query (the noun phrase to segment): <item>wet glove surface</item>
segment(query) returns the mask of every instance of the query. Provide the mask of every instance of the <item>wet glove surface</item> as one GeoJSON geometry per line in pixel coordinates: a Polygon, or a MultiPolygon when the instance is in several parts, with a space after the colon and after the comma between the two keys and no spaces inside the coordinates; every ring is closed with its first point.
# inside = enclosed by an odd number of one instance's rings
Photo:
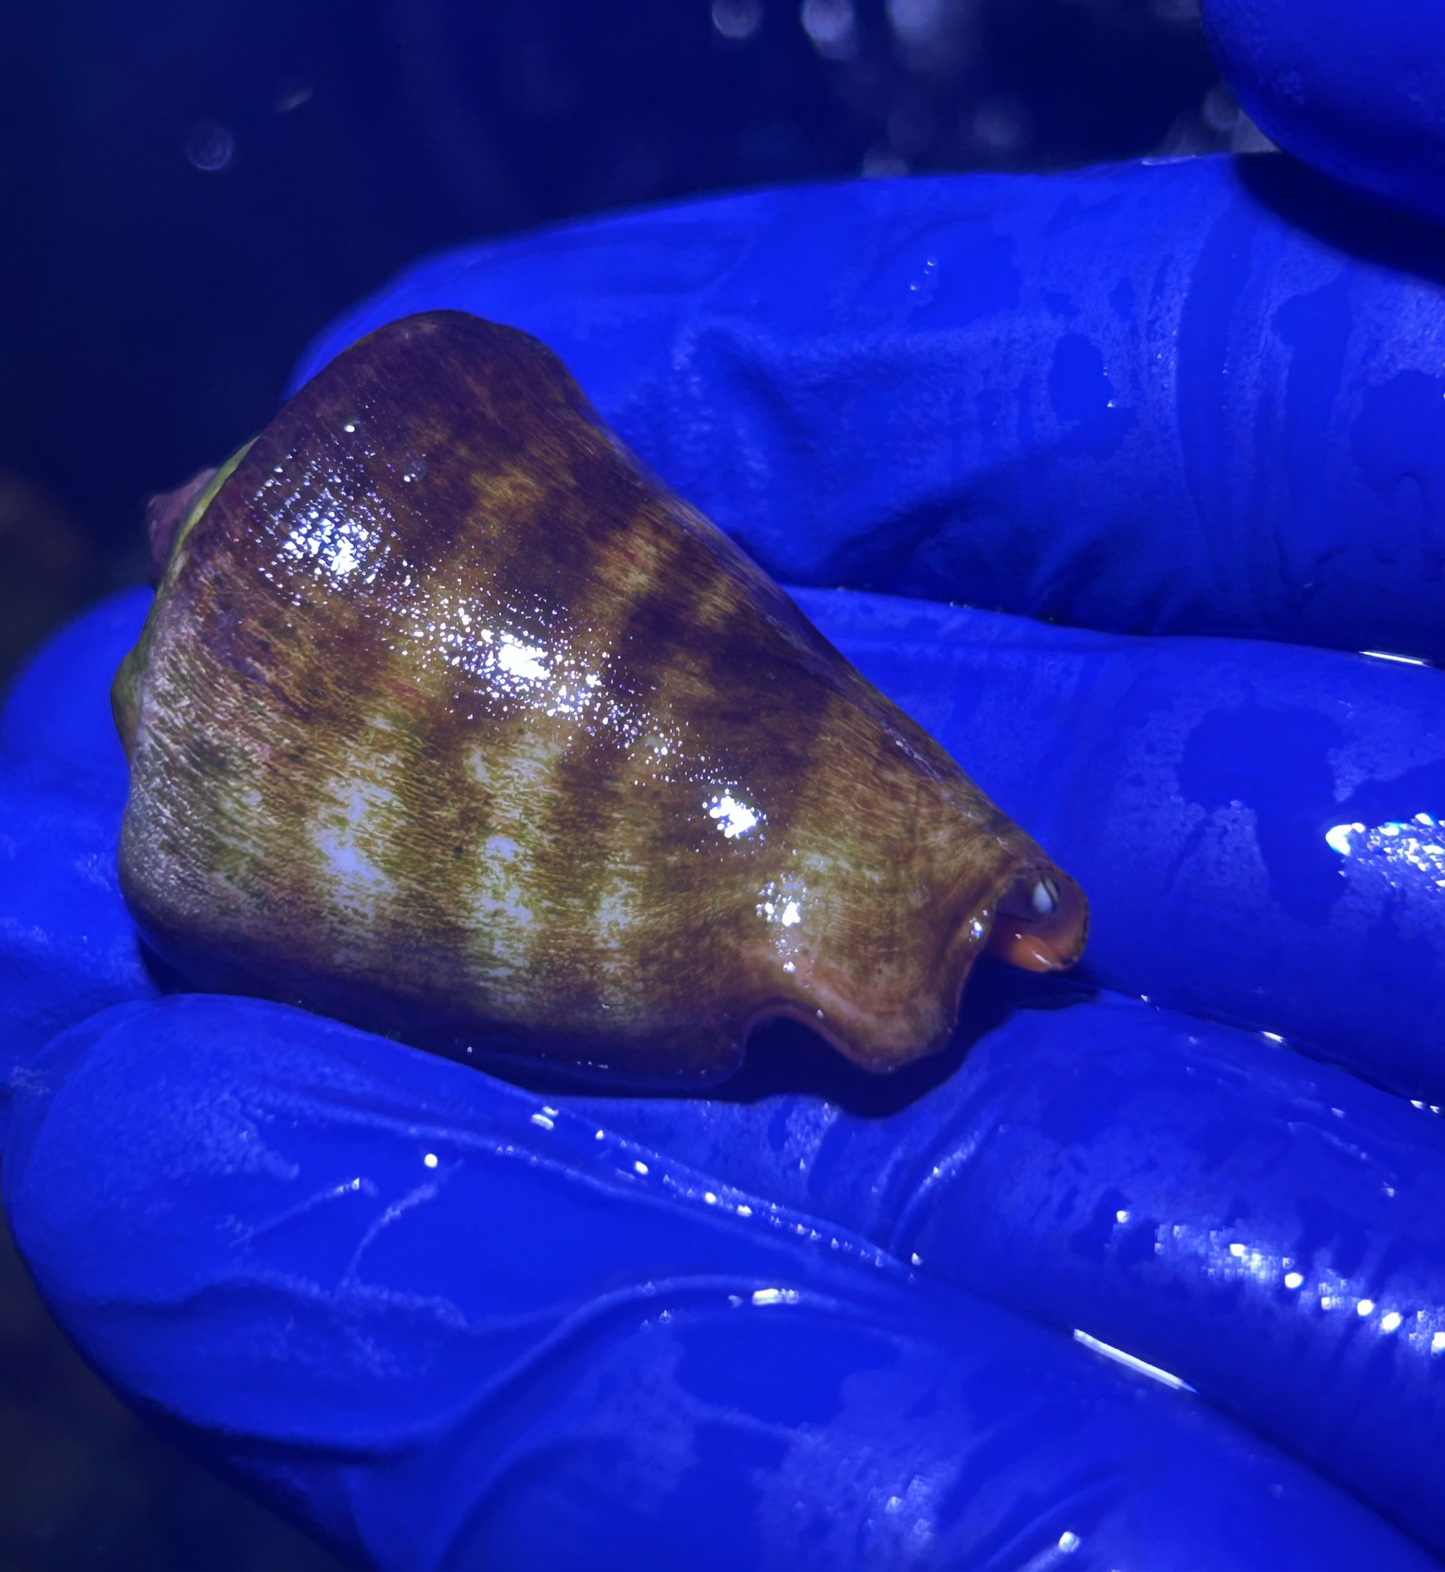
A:
{"type": "MultiPolygon", "coordinates": [[[[786,580],[827,637],[924,724],[1088,888],[1096,927],[1083,969],[1043,982],[979,971],[950,1053],[884,1082],[856,1075],[795,1027],[760,1032],[742,1076],[705,1100],[581,1095],[533,1080],[518,1086],[274,1003],[181,994],[140,955],[114,879],[113,847],[126,785],[105,688],[147,605],[140,591],[102,605],[37,654],[0,719],[0,1010],[11,1104],[4,1187],[17,1237],[59,1319],[119,1388],[356,1555],[386,1565],[1397,1568],[1445,1554],[1437,1465],[1445,1428],[1445,1047],[1437,1001],[1445,978],[1445,699],[1440,672],[1353,654],[1445,655],[1445,384],[1438,234],[1367,207],[1283,157],[809,189],[724,199],[471,248],[418,267],[322,339],[310,367],[374,321],[435,305],[464,306],[532,330],[558,350],[623,437],[786,580]],[[1155,1367],[1125,1369],[1077,1335],[1155,1367]]],[[[1276,21],[1225,53],[1246,76],[1276,21]]],[[[1391,154],[1419,190],[1429,164],[1391,154]]],[[[1211,8],[1222,41],[1242,15],[1211,8]]]]}
{"type": "Polygon", "coordinates": [[[209,1434],[214,1452],[387,1566],[1050,1566],[1395,1567],[1431,1564],[1361,1507],[1185,1395],[1109,1367],[1066,1340],[904,1266],[856,1235],[627,1140],[580,1108],[515,1090],[469,1069],[277,1005],[196,996],[118,1007],[60,1037],[40,1060],[16,1113],[6,1171],[19,1240],[62,1317],[118,1386],[209,1434]]]}
{"type": "Polygon", "coordinates": [[[453,306],[527,329],[559,352],[610,425],[669,481],[786,583],[860,588],[971,604],[1112,631],[1231,634],[1445,659],[1445,269],[1437,230],[1369,208],[1289,159],[1270,155],[1120,164],[1062,175],[891,180],[754,193],[620,217],[450,253],[414,267],[321,336],[298,376],[381,322],[416,311],[453,306]]]}
{"type": "Polygon", "coordinates": [[[1314,167],[1401,210],[1445,222],[1445,50],[1441,46],[1440,12],[1430,0],[1398,0],[1386,7],[1363,6],[1347,0],[1326,0],[1305,10],[1284,0],[1207,0],[1202,10],[1215,56],[1248,113],[1275,140],[1314,167]]]}
{"type": "MultiPolygon", "coordinates": [[[[1080,1380],[1101,1404],[1125,1377],[1062,1338],[1075,1328],[1151,1362],[1438,1546],[1445,1538],[1430,1482],[1445,1417],[1445,1256],[1440,1233],[1445,1131],[1436,1115],[1278,1045],[1091,988],[1081,977],[1046,986],[993,971],[974,980],[956,1050],[887,1083],[838,1071],[804,1034],[778,1028],[756,1042],[745,1077],[713,1099],[607,1098],[511,1091],[483,1075],[279,1007],[216,999],[178,1000],[102,1017],[36,1057],[47,1031],[110,1001],[154,996],[105,854],[117,827],[124,784],[98,702],[90,731],[59,698],[71,671],[106,671],[139,627],[148,598],[138,591],[102,606],[43,651],[13,695],[4,730],[13,825],[5,932],[22,936],[7,997],[21,1132],[8,1159],[16,1232],[61,1317],[121,1388],[210,1430],[251,1437],[225,1454],[288,1498],[299,1492],[335,1535],[394,1563],[522,1553],[496,1524],[500,1500],[485,1474],[453,1481],[458,1498],[419,1542],[390,1520],[425,1521],[393,1436],[374,1438],[340,1483],[321,1455],[354,1441],[335,1361],[375,1339],[357,1305],[384,1306],[395,1344],[376,1366],[411,1373],[378,1407],[424,1372],[447,1393],[460,1372],[431,1320],[484,1328],[471,1377],[490,1392],[510,1359],[540,1372],[533,1408],[553,1402],[553,1334],[536,1274],[561,1252],[575,1271],[570,1294],[614,1281],[611,1266],[581,1260],[547,1198],[475,1173],[467,1155],[468,1222],[454,1217],[440,1152],[476,1104],[506,1115],[488,1150],[532,1173],[560,1116],[606,1159],[575,1172],[576,1141],[548,1171],[598,1197],[588,1225],[608,1252],[610,1195],[644,1195],[658,1229],[767,1240],[764,1264],[731,1283],[713,1307],[789,1310],[818,1267],[899,1308],[943,1292],[950,1338],[1021,1338],[1031,1351],[993,1367],[988,1404],[939,1422],[985,1436],[1010,1417],[1045,1412],[1080,1380]],[[378,1124],[332,1076],[338,1043],[357,1065],[379,1052],[401,1080],[382,1123],[410,1143],[385,1182],[369,1156],[378,1124]],[[517,1342],[491,1339],[497,1262],[524,1274],[504,1320],[517,1342]],[[220,1348],[248,1348],[270,1370],[267,1405],[256,1369],[215,1380],[220,1348]],[[395,1279],[373,1294],[371,1264],[414,1230],[395,1279]],[[93,1079],[82,1068],[109,1043],[123,1043],[124,1076],[93,1079]],[[465,1261],[472,1310],[424,1264],[432,1251],[444,1276],[465,1261]],[[1010,1307],[1060,1335],[997,1316],[951,1284],[1010,1307]],[[486,1242],[495,1209],[511,1217],[509,1242],[486,1242]],[[297,1102],[285,1089],[301,1071],[318,1083],[297,1102]],[[289,1130],[286,1156],[271,1152],[276,1127],[289,1130]]],[[[1007,1466],[1054,1502],[1080,1500],[1082,1459],[1108,1456],[1114,1479],[1094,1514],[1055,1521],[988,1478],[984,1440],[967,1491],[1010,1498],[997,1518],[917,1531],[921,1564],[995,1565],[964,1554],[1001,1536],[1005,1566],[1067,1535],[1162,1556],[1182,1507],[1240,1491],[1242,1433],[1197,1420],[1198,1398],[1160,1390],[1145,1441],[1126,1425],[1055,1457],[1030,1449],[1007,1466]],[[1142,1471],[1143,1452],[1176,1461],[1142,1471]]],[[[826,633],[907,704],[972,691],[952,663],[1011,654],[988,678],[1022,723],[1038,671],[1094,646],[1137,673],[1189,652],[1339,664],[1343,656],[1265,646],[1117,640],[874,596],[800,594],[826,633]]],[[[845,1473],[839,1487],[862,1514],[846,1543],[823,1535],[814,1564],[891,1560],[896,1523],[853,1499],[884,1488],[845,1473]]],[[[609,1543],[619,1564],[692,1541],[660,1496],[609,1543]]],[[[641,1455],[598,1478],[537,1462],[548,1498],[633,1496],[641,1455]]],[[[454,1401],[417,1393],[420,1409],[394,1419],[418,1446],[462,1447],[454,1401]]],[[[723,1447],[711,1490],[753,1526],[767,1513],[750,1492],[756,1457],[723,1447]]],[[[631,1312],[606,1337],[651,1338],[647,1285],[682,1271],[659,1244],[648,1275],[619,1278],[631,1312]]],[[[601,1531],[549,1506],[534,1565],[558,1564],[601,1531]]],[[[947,1445],[886,1495],[930,1525],[947,1445]]],[[[774,1364],[749,1333],[728,1346],[765,1386],[799,1359],[789,1330],[774,1364]]],[[[727,1539],[718,1564],[802,1556],[801,1540],[727,1539]]],[[[813,1467],[861,1448],[867,1409],[819,1435],[813,1467]]],[[[1303,1564],[1369,1565],[1355,1529],[1310,1545],[1303,1564]]],[[[876,1355],[866,1311],[849,1311],[837,1369],[876,1355]]],[[[1349,664],[1402,702],[1435,673],[1349,664]]],[[[634,1418],[646,1430],[683,1400],[664,1383],[634,1418]]],[[[1267,1490],[1247,1532],[1285,1534],[1267,1490]]],[[[1074,728],[1079,750],[1114,737],[1109,708],[1095,731],[1074,728]]],[[[640,1343],[622,1358],[624,1386],[642,1381],[640,1343]]],[[[1219,1565],[1266,1565],[1221,1542],[1219,1565]]],[[[563,1424],[599,1425],[588,1396],[563,1424]]],[[[950,1367],[958,1356],[946,1338],[927,1357],[950,1367]]],[[[939,715],[923,717],[961,751],[939,715]]]]}

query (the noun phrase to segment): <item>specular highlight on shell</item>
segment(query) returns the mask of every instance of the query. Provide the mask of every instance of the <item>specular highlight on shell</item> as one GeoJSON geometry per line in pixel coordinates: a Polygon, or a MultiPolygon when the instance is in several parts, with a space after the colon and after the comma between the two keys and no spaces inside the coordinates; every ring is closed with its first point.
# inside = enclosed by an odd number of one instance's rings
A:
{"type": "Polygon", "coordinates": [[[984,950],[1038,970],[1071,964],[1082,948],[1087,908],[1079,888],[971,782],[932,739],[849,666],[774,583],[713,525],[661,485],[602,425],[556,357],[528,335],[455,312],[396,321],[353,346],[320,372],[232,462],[156,507],[151,528],[164,568],[149,623],[115,681],[115,711],[132,770],[120,852],[123,890],[147,940],[195,983],[288,999],[450,1052],[478,1042],[646,1082],[706,1082],[736,1068],[752,1023],[782,1013],[804,1019],[858,1065],[888,1071],[947,1042],[969,968],[984,950]]]}

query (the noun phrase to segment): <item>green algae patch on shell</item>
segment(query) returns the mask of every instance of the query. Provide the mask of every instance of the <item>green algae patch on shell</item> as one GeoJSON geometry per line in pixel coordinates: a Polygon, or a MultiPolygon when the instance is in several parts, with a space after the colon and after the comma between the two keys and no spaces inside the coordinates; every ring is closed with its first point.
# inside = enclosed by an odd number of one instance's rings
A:
{"type": "Polygon", "coordinates": [[[803,1018],[855,1063],[880,1072],[940,1049],[951,1034],[966,973],[983,949],[1038,970],[1071,964],[1083,946],[1087,907],[1077,886],[973,785],[933,740],[850,667],[777,586],[710,522],[663,487],[602,425],[558,359],[528,335],[459,313],[437,312],[398,321],[361,340],[321,371],[229,465],[156,513],[171,549],[148,623],[117,677],[114,706],[132,770],[120,848],[121,885],[142,931],[160,955],[201,986],[265,993],[456,1053],[478,1043],[651,1083],[703,1083],[736,1069],[751,1025],[775,1014],[803,1018]]]}

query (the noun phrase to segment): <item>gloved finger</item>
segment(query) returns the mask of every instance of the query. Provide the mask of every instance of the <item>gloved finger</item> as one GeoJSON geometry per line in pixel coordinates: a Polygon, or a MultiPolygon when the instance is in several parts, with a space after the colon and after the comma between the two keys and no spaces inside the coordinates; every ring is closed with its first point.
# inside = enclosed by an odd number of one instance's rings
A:
{"type": "Polygon", "coordinates": [[[798,603],[849,659],[926,728],[1084,886],[1092,907],[1083,971],[1106,986],[1195,1014],[1276,1034],[1411,1097],[1445,1101],[1445,673],[1320,650],[1234,640],[1128,638],[1061,629],[988,613],[852,594],[799,592],[798,603]]]}
{"type": "MultiPolygon", "coordinates": [[[[1272,661],[1285,676],[1300,663],[1323,665],[1327,679],[1285,685],[1285,699],[1327,697],[1326,713],[1350,716],[1351,739],[1328,737],[1331,754],[1314,762],[1323,770],[1330,756],[1372,762],[1379,776],[1413,779],[1389,747],[1406,747],[1405,765],[1416,756],[1423,740],[1429,744],[1431,708],[1398,714],[1399,690],[1437,681],[1435,674],[1350,662],[1309,651],[1169,643],[1158,649],[1144,641],[1092,638],[1013,622],[1009,619],[849,595],[804,595],[805,607],[849,654],[959,752],[986,739],[1013,771],[1014,786],[1006,793],[990,781],[1005,799],[1049,781],[1067,791],[1075,786],[1086,793],[1075,823],[1098,831],[1106,844],[1111,838],[1109,813],[1087,796],[1091,775],[1111,781],[1139,774],[1140,760],[1156,765],[1165,757],[1159,742],[1188,733],[1198,717],[1188,716],[1184,725],[1166,705],[1165,722],[1144,735],[1136,757],[1086,764],[1072,771],[1049,760],[1048,751],[1057,736],[1112,739],[1125,693],[1134,685],[1157,700],[1160,694],[1200,697],[1212,706],[1227,700],[1241,679],[1226,680],[1219,673],[1240,660],[1252,701],[1259,701],[1262,677],[1272,661]],[[1086,657],[1105,663],[1144,662],[1126,679],[1064,678],[1064,661],[1078,662],[1086,657]],[[1215,661],[1186,679],[1170,674],[1169,661],[1207,647],[1215,661]],[[1060,716],[1054,706],[1069,692],[1095,695],[1092,707],[1060,716]],[[1005,695],[992,710],[959,713],[973,695],[994,692],[1005,695]],[[1042,715],[1033,719],[1028,698],[1043,674],[1049,686],[1042,715]],[[1367,725],[1383,716],[1394,719],[1379,735],[1369,736],[1367,725]],[[1345,678],[1352,672],[1365,676],[1365,687],[1356,692],[1345,678]],[[1007,656],[1006,669],[991,674],[986,662],[1007,656]],[[1090,715],[1103,715],[1106,723],[1091,722],[1090,715]],[[1149,663],[1163,659],[1165,666],[1155,670],[1149,663]],[[964,741],[953,742],[955,729],[964,741]]],[[[1237,1345],[1218,1340],[1205,1312],[1175,1316],[1176,1344],[1157,1349],[1147,1326],[1140,1328],[1128,1313],[1133,1300],[1131,1284],[1105,1280],[1118,1301],[1110,1310],[1105,1289],[1062,1293],[1055,1300],[1048,1285],[1062,1280],[1057,1270],[1028,1269],[1021,1282],[992,1276],[1000,1261],[1033,1262],[1029,1252],[1015,1241],[994,1256],[960,1253],[958,1268],[965,1280],[1003,1296],[1038,1316],[1099,1328],[1098,1334],[1180,1370],[1218,1402],[1232,1405],[1271,1434],[1284,1434],[1309,1455],[1311,1437],[1338,1433],[1312,1406],[1326,1389],[1311,1390],[1316,1366],[1305,1361],[1293,1406],[1266,1387],[1256,1401],[1246,1357],[1214,1367],[1197,1368],[1189,1345],[1214,1343],[1221,1351],[1237,1345]]],[[[55,1020],[56,997],[64,997],[72,976],[36,967],[28,950],[13,969],[33,995],[39,994],[52,1013],[39,1012],[30,1040],[34,1041],[47,1022],[55,1020]]],[[[1412,1376],[1407,1372],[1400,1387],[1386,1382],[1373,1394],[1383,1409],[1400,1408],[1382,1433],[1396,1434],[1413,1400],[1412,1376]]],[[[33,835],[36,850],[43,858],[64,841],[49,824],[34,821],[28,810],[17,811],[17,822],[33,835]]],[[[1368,1484],[1372,1462],[1330,1452],[1320,1460],[1338,1476],[1368,1484]]],[[[1390,1297],[1407,1299],[1410,1286],[1373,1281],[1355,1285],[1354,1303],[1371,1298],[1382,1307],[1390,1297]]],[[[1296,726],[1274,768],[1256,772],[1266,787],[1274,787],[1293,765],[1299,730],[1296,726]]],[[[1184,1193],[1210,1194],[1205,1178],[1193,1169],[1163,1169],[1163,1178],[1179,1184],[1184,1193]]],[[[1138,812],[1143,823],[1179,796],[1174,776],[1156,780],[1156,812],[1138,812]]],[[[112,875],[110,925],[119,942],[133,944],[127,919],[114,892],[112,875]]],[[[1370,977],[1351,980],[1347,970],[1324,971],[1315,983],[1322,993],[1340,981],[1368,991],[1370,977]]],[[[1138,924],[1147,938],[1169,917],[1168,902],[1145,908],[1138,924]]],[[[96,996],[81,990],[65,1000],[76,1015],[121,994],[96,996]]],[[[1373,1003],[1382,1019],[1389,1007],[1389,993],[1398,988],[1407,996],[1411,978],[1402,974],[1373,1003]]],[[[9,885],[32,902],[45,889],[44,881],[21,877],[9,885]]],[[[55,900],[49,922],[60,925],[58,949],[64,950],[68,901],[55,900]]],[[[137,629],[113,622],[117,648],[103,664],[108,669],[137,629]]],[[[45,933],[44,913],[15,923],[14,930],[23,934],[45,933]]],[[[1335,1346],[1326,1317],[1318,1352],[1321,1359],[1333,1359],[1335,1346]]],[[[1212,745],[1206,754],[1237,763],[1239,749],[1212,745]]],[[[1373,1432],[1344,1428],[1345,1452],[1373,1432]]],[[[1109,902],[1096,898],[1096,936],[1110,909],[1109,902]]],[[[1250,1194],[1261,1180],[1256,1177],[1231,1189],[1230,1197],[1250,1194]]],[[[1317,1182],[1318,1193],[1331,1194],[1348,1176],[1317,1182]]],[[[1329,1262],[1319,1272],[1320,1281],[1348,1277],[1329,1262]]],[[[1137,856],[1127,865],[1130,880],[1141,880],[1142,865],[1137,856]]],[[[1052,821],[1048,828],[1033,822],[1030,826],[1052,841],[1058,832],[1052,821]]],[[[1208,1284],[1208,1267],[1194,1269],[1195,1289],[1208,1284]]],[[[53,709],[37,694],[30,705],[41,716],[53,709]]],[[[149,984],[132,959],[129,981],[149,984]]],[[[88,938],[101,926],[93,914],[84,927],[88,938]]],[[[1360,1019],[1361,1041],[1369,1041],[1370,1021],[1360,1019]]],[[[899,1136],[900,1149],[915,1145],[914,1135],[899,1136]]],[[[1057,805],[1043,805],[1051,821],[1060,817],[1057,805]]],[[[138,596],[132,614],[137,623],[143,608],[143,598],[138,596]]],[[[1106,1064],[1099,1063],[1103,1086],[1111,1085],[1106,1064]]],[[[1142,1209],[1147,1214],[1165,1211],[1164,1202],[1142,1209]]],[[[1430,1330],[1418,1317],[1411,1324],[1418,1333],[1430,1330]]],[[[108,733],[109,721],[99,705],[95,709],[108,733]]],[[[1341,969],[1350,958],[1344,950],[1336,962],[1341,969]]],[[[1398,1471],[1402,1487],[1409,1478],[1408,1468],[1398,1471]]],[[[1251,1260],[1264,1247],[1250,1242],[1251,1260]]],[[[1343,1290],[1333,1296],[1343,1302],[1349,1297],[1343,1290]]],[[[866,1164],[856,1163],[859,1174],[868,1172],[866,1164]]],[[[32,671],[44,669],[45,662],[38,660],[32,671]]],[[[1217,981],[1221,970],[1216,964],[1211,970],[1217,981]]],[[[1068,861],[1078,866],[1071,846],[1068,861]]],[[[1241,912],[1234,921],[1245,921],[1249,914],[1241,912]]],[[[1102,1180],[1093,1193],[1109,1188],[1102,1180]]],[[[71,860],[60,871],[79,865],[71,860]]],[[[1214,1196],[1216,1210],[1225,1204],[1214,1196]]],[[[763,1186],[768,1194],[783,1192],[763,1186]]]]}
{"type": "Polygon", "coordinates": [[[110,712],[109,687],[116,667],[139,633],[151,599],[148,589],[122,591],[84,612],[39,647],[11,685],[0,718],[0,1141],[14,1085],[35,1053],[59,1030],[115,1003],[157,995],[157,985],[147,965],[119,888],[115,851],[127,785],[127,767],[110,712]]]}
{"type": "Polygon", "coordinates": [[[855,1231],[926,1274],[964,1286],[1065,1333],[1075,1329],[1189,1383],[1212,1404],[1351,1491],[1439,1554],[1445,1552],[1445,1505],[1438,1487],[1438,1460],[1445,1447],[1445,1120],[1345,1073],[1259,1039],[1106,994],[1084,1003],[1067,979],[1019,980],[996,969],[976,978],[965,1004],[962,1038],[945,1061],[914,1067],[893,1084],[867,1080],[790,1030],[754,1041],[744,1077],[709,1100],[583,1098],[566,1106],[723,1181],[855,1231]]]}
{"type": "Polygon", "coordinates": [[[57,1039],[17,1112],[4,1183],[16,1235],[53,1309],[103,1372],[134,1398],[198,1429],[217,1454],[383,1565],[956,1567],[1403,1568],[1435,1563],[1356,1503],[1178,1393],[1121,1374],[1063,1340],[959,1292],[910,1280],[900,1265],[844,1231],[746,1196],[478,1073],[280,1006],[194,996],[117,1009],[57,1039]]]}
{"type": "Polygon", "coordinates": [[[64,625],[35,650],[9,687],[0,717],[0,755],[47,768],[61,783],[124,802],[128,784],[127,766],[110,708],[110,687],[121,660],[136,641],[153,597],[148,587],[135,586],[109,596],[64,625]]]}
{"type": "Polygon", "coordinates": [[[1234,634],[1445,659],[1445,270],[1435,231],[1387,220],[1283,157],[1124,164],[1049,176],[976,175],[773,190],[633,214],[457,249],[412,268],[330,328],[304,359],[299,378],[380,322],[423,309],[452,306],[524,328],[555,348],[608,421],[660,474],[786,582],[872,589],[950,600],[1113,631],[1234,634]]]}
{"type": "Polygon", "coordinates": [[[1200,0],[1204,24],[1219,63],[1245,110],[1269,136],[1309,164],[1406,212],[1445,223],[1445,63],[1439,7],[1428,0],[1405,0],[1385,7],[1353,0],[1327,0],[1304,9],[1286,0],[1200,0]]]}
{"type": "Polygon", "coordinates": [[[115,852],[122,804],[106,791],[67,790],[56,785],[50,760],[26,764],[0,759],[0,1141],[13,1089],[33,1057],[57,1031],[101,1009],[126,1000],[154,996],[157,988],[143,961],[136,933],[119,889],[115,852]]]}

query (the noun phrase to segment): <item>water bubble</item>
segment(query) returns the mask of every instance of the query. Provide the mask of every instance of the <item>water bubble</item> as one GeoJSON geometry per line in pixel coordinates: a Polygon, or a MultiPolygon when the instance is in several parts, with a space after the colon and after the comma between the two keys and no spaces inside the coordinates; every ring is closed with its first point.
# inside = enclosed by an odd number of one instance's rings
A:
{"type": "Polygon", "coordinates": [[[839,60],[851,58],[857,52],[858,40],[855,14],[851,0],[803,0],[800,12],[802,25],[817,51],[826,59],[839,60]]]}
{"type": "Polygon", "coordinates": [[[887,0],[887,12],[890,24],[901,39],[911,42],[930,40],[944,22],[944,7],[941,0],[887,0]]]}
{"type": "Polygon", "coordinates": [[[713,0],[711,15],[713,26],[719,35],[732,41],[744,41],[758,31],[763,19],[763,11],[761,0],[713,0]]]}
{"type": "Polygon", "coordinates": [[[214,121],[204,121],[196,124],[186,133],[185,154],[192,166],[206,172],[219,172],[230,166],[234,159],[236,148],[234,136],[227,128],[214,121]]]}
{"type": "Polygon", "coordinates": [[[1202,119],[1213,130],[1220,133],[1232,132],[1239,119],[1240,107],[1234,93],[1225,83],[1221,82],[1212,87],[1205,96],[1201,108],[1202,119]]]}

